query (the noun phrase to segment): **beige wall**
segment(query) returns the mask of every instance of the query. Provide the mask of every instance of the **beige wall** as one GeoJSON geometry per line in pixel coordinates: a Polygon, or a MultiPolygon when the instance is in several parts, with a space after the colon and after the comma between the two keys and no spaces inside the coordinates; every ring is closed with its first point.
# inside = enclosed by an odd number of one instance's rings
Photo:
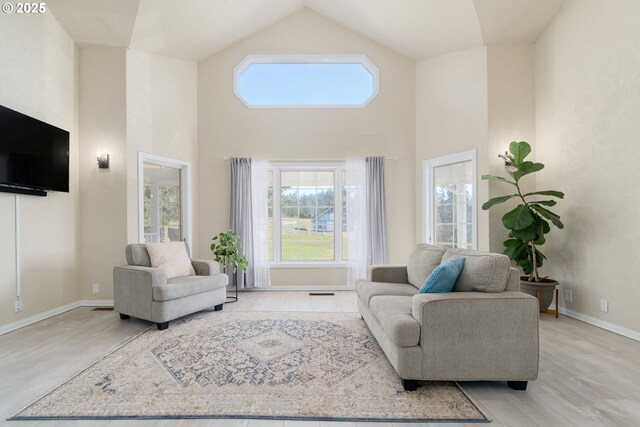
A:
{"type": "MultiPolygon", "coordinates": [[[[477,165],[479,176],[488,170],[488,133],[487,48],[483,47],[453,53],[419,61],[416,66],[416,149],[415,159],[416,177],[415,206],[416,241],[424,242],[423,205],[423,161],[430,159],[473,149],[477,149],[477,165]]],[[[488,250],[488,213],[478,210],[478,249],[488,250]]],[[[486,182],[478,181],[478,200],[486,200],[488,195],[488,187],[486,182]]]]}
{"type": "Polygon", "coordinates": [[[0,192],[0,325],[10,323],[78,300],[77,270],[79,201],[77,160],[78,156],[78,108],[76,94],[76,53],[73,42],[49,12],[42,15],[21,16],[0,14],[0,104],[70,131],[70,193],[49,192],[48,197],[20,196],[20,248],[22,279],[22,298],[25,308],[21,313],[14,313],[16,273],[15,268],[15,195],[0,192]]]}
{"type": "MultiPolygon", "coordinates": [[[[535,159],[535,84],[534,67],[535,49],[532,43],[524,44],[497,44],[487,46],[488,132],[488,174],[506,176],[506,168],[503,160],[497,156],[507,150],[511,141],[527,141],[534,147],[534,151],[528,159],[535,159]]],[[[515,207],[516,201],[498,205],[489,210],[489,250],[501,253],[504,249],[503,243],[508,234],[502,223],[502,216],[515,207]]],[[[489,198],[510,194],[514,188],[509,185],[492,181],[488,183],[489,198]]],[[[535,175],[531,175],[521,180],[522,190],[532,192],[535,188],[535,175]]],[[[481,199],[478,204],[479,208],[487,199],[481,199]]],[[[479,176],[487,172],[482,170],[479,176]]]]}
{"type": "MultiPolygon", "coordinates": [[[[192,171],[192,195],[197,196],[197,172],[198,168],[197,153],[197,65],[193,62],[127,50],[126,99],[127,133],[127,188],[128,242],[137,242],[139,233],[138,220],[138,151],[178,160],[190,162],[192,171]]],[[[193,196],[192,207],[192,219],[194,256],[198,256],[198,198],[193,196]]]]}
{"type": "MultiPolygon", "coordinates": [[[[414,63],[308,10],[304,10],[234,45],[198,65],[198,128],[200,228],[200,255],[209,255],[209,237],[229,227],[229,163],[223,157],[246,156],[273,159],[342,159],[352,156],[378,155],[398,158],[398,161],[386,161],[387,216],[390,262],[405,263],[413,245],[415,112],[414,63]],[[364,53],[380,68],[380,94],[363,109],[249,109],[233,94],[233,70],[248,54],[271,54],[318,53],[339,54],[364,53]]],[[[318,283],[322,270],[310,272],[285,270],[274,273],[274,285],[289,283],[292,275],[298,275],[297,285],[340,284],[336,283],[318,283]]]]}
{"type": "MultiPolygon", "coordinates": [[[[508,204],[494,208],[488,212],[481,210],[481,206],[488,198],[503,195],[510,190],[507,186],[480,180],[482,174],[506,175],[505,163],[497,157],[507,149],[512,140],[525,140],[534,145],[535,127],[534,44],[498,44],[443,55],[417,62],[416,70],[416,241],[424,241],[424,211],[423,161],[473,149],[477,152],[478,188],[478,249],[503,252],[503,243],[507,235],[501,221],[502,215],[512,207],[508,204]]],[[[536,183],[532,180],[525,184],[525,189],[533,189],[536,183]]]]}
{"type": "MultiPolygon", "coordinates": [[[[113,299],[112,266],[125,263],[124,248],[127,243],[138,241],[138,151],[189,162],[192,166],[193,195],[197,189],[197,126],[197,71],[195,63],[131,51],[121,48],[88,46],[80,48],[81,164],[81,214],[82,218],[81,295],[83,299],[113,299]],[[110,168],[104,171],[97,168],[95,158],[97,152],[110,153],[110,168]],[[92,283],[100,283],[100,294],[91,294],[92,283]]],[[[197,200],[193,206],[194,239],[197,234],[197,200]]]]}
{"type": "Polygon", "coordinates": [[[640,200],[638,160],[638,136],[640,132],[640,29],[638,22],[640,3],[635,0],[569,1],[539,39],[536,48],[536,122],[537,158],[548,166],[538,176],[537,187],[563,190],[567,196],[558,206],[557,211],[563,218],[567,229],[552,231],[544,253],[549,256],[542,273],[558,279],[562,287],[573,291],[573,302],[565,305],[569,309],[640,332],[640,290],[635,269],[639,251],[640,232],[637,223],[640,213],[640,200]],[[609,300],[609,313],[600,312],[600,298],[609,300]]]}
{"type": "Polygon", "coordinates": [[[126,51],[122,48],[95,46],[80,47],[80,173],[81,185],[80,189],[81,219],[79,226],[81,238],[81,254],[79,258],[80,276],[80,294],[82,299],[112,299],[112,267],[124,263],[124,246],[127,241],[127,202],[125,190],[127,178],[126,121],[126,51]],[[97,169],[96,153],[108,153],[110,157],[110,169],[97,169]],[[100,294],[92,294],[91,286],[94,282],[100,285],[100,294]]]}

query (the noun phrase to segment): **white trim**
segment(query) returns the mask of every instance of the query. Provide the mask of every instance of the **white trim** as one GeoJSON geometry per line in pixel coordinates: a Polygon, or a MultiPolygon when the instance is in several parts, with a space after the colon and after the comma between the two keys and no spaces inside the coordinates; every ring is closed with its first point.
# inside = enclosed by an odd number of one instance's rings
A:
{"type": "Polygon", "coordinates": [[[605,330],[632,339],[636,341],[640,341],[640,332],[623,327],[597,318],[563,307],[559,307],[559,312],[564,315],[605,330]]]}
{"type": "Polygon", "coordinates": [[[433,180],[433,169],[437,167],[468,161],[472,161],[472,176],[473,194],[472,217],[472,231],[473,243],[472,248],[477,251],[478,237],[478,228],[477,224],[478,220],[477,207],[478,203],[477,198],[478,191],[477,184],[477,154],[476,149],[466,151],[457,153],[423,161],[423,189],[422,193],[423,201],[423,238],[426,243],[433,244],[434,236],[432,212],[433,210],[433,204],[432,197],[429,197],[433,180]]]}
{"type": "Polygon", "coordinates": [[[113,307],[113,300],[80,300],[82,301],[77,301],[49,310],[23,319],[1,326],[0,327],[0,335],[2,335],[47,319],[74,309],[81,307],[113,307]]]}
{"type": "Polygon", "coordinates": [[[360,54],[277,54],[273,55],[249,55],[242,60],[234,69],[233,74],[233,90],[235,95],[246,107],[251,109],[290,108],[299,108],[303,109],[316,108],[342,108],[361,109],[366,107],[379,93],[379,77],[380,73],[379,69],[366,55],[360,54]],[[373,84],[371,96],[361,104],[322,104],[308,105],[304,104],[266,105],[253,105],[248,103],[240,94],[237,89],[238,78],[247,68],[256,63],[261,64],[306,64],[311,63],[334,64],[360,64],[373,76],[373,84]]]}
{"type": "Polygon", "coordinates": [[[192,223],[193,219],[192,214],[192,196],[191,163],[184,161],[169,158],[142,152],[138,152],[138,211],[139,243],[144,243],[144,164],[147,163],[162,166],[176,168],[181,170],[181,193],[182,235],[193,252],[192,235],[192,223]]]}

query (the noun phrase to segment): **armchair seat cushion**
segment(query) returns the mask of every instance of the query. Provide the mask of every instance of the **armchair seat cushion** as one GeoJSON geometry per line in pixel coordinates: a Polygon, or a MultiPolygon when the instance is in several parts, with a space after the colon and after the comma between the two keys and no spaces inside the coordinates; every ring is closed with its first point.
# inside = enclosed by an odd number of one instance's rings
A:
{"type": "Polygon", "coordinates": [[[164,284],[153,287],[153,299],[156,301],[166,301],[184,297],[225,287],[228,282],[228,276],[223,274],[218,274],[213,276],[187,276],[170,279],[164,284]]]}
{"type": "Polygon", "coordinates": [[[412,297],[408,296],[373,296],[370,302],[370,309],[371,313],[383,327],[386,336],[397,345],[401,347],[411,347],[419,345],[421,327],[419,322],[412,315],[412,297]]]}
{"type": "Polygon", "coordinates": [[[374,296],[381,295],[389,295],[408,296],[410,297],[418,293],[418,289],[410,284],[389,283],[381,282],[373,282],[365,280],[359,280],[355,286],[356,292],[360,299],[369,306],[371,300],[374,296]]]}

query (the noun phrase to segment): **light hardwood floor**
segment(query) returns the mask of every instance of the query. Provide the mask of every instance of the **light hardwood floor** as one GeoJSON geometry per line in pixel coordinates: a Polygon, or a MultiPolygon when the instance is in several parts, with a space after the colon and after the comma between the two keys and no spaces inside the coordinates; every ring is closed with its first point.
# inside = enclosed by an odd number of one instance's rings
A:
{"type": "MultiPolygon", "coordinates": [[[[462,383],[463,388],[482,406],[493,420],[492,426],[640,426],[640,343],[566,317],[542,316],[540,325],[541,361],[539,379],[530,383],[527,392],[517,392],[508,388],[505,383],[473,382],[462,383]]],[[[76,427],[95,426],[156,427],[174,426],[215,427],[344,427],[425,426],[429,424],[352,423],[246,420],[74,421],[8,421],[4,420],[148,327],[150,323],[134,319],[122,322],[114,311],[94,311],[90,308],[80,308],[0,337],[0,426],[27,427],[65,426],[76,427]]],[[[345,312],[356,311],[356,295],[351,292],[337,292],[335,297],[309,296],[307,292],[274,292],[242,292],[239,303],[226,305],[224,310],[245,311],[302,311],[345,312]]],[[[451,424],[432,424],[438,427],[451,424]]]]}

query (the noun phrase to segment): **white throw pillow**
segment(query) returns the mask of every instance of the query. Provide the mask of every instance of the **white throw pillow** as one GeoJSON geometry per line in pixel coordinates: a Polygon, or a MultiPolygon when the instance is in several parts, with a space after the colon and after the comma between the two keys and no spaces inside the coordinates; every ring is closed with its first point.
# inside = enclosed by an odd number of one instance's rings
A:
{"type": "Polygon", "coordinates": [[[155,243],[145,244],[148,251],[152,267],[161,269],[165,272],[167,280],[177,277],[196,275],[186,250],[185,242],[170,242],[166,243],[155,243]]]}

